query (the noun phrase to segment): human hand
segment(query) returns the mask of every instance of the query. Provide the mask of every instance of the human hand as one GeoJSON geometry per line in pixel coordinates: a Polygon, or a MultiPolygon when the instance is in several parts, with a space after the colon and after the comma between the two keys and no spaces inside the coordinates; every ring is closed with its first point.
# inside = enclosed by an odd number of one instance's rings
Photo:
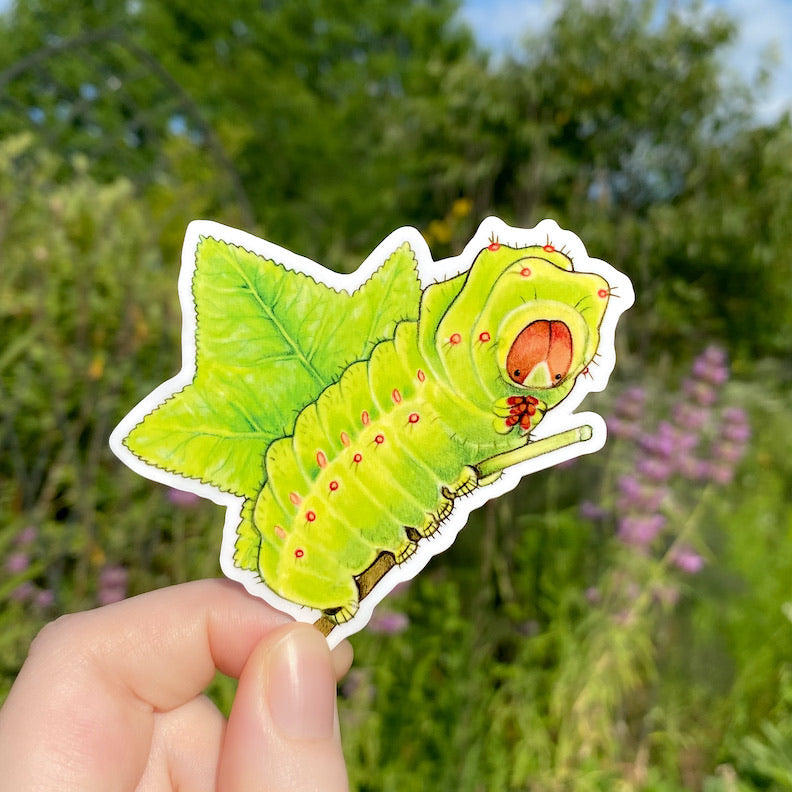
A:
{"type": "Polygon", "coordinates": [[[311,625],[297,624],[229,581],[205,580],[159,590],[92,611],[65,616],[45,627],[31,646],[30,653],[0,713],[0,792],[163,792],[177,789],[186,792],[252,792],[256,790],[347,790],[347,779],[338,726],[335,682],[351,666],[351,648],[345,641],[331,653],[323,636],[311,625]],[[203,693],[217,669],[240,680],[228,723],[203,693]]]}

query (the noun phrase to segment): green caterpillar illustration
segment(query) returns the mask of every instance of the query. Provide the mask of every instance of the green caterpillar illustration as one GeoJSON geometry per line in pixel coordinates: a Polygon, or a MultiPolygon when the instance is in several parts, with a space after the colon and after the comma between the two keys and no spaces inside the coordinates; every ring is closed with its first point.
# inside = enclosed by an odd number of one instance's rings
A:
{"type": "Polygon", "coordinates": [[[499,471],[482,476],[481,462],[523,447],[546,411],[563,399],[594,358],[599,342],[599,327],[610,297],[609,284],[598,275],[574,272],[571,260],[549,244],[518,249],[494,241],[480,252],[469,272],[427,288],[422,295],[417,320],[397,323],[393,337],[376,344],[369,358],[354,363],[297,416],[293,435],[276,440],[266,449],[266,483],[250,506],[237,543],[236,564],[255,571],[280,597],[321,610],[330,620],[341,623],[353,617],[360,603],[356,578],[387,550],[399,565],[413,555],[420,539],[434,534],[452,510],[454,499],[497,478],[499,471]]]}
{"type": "Polygon", "coordinates": [[[531,231],[513,229],[489,217],[460,257],[434,263],[423,239],[412,229],[400,229],[383,242],[355,274],[341,276],[255,237],[202,220],[189,225],[178,288],[183,309],[182,370],[143,399],[116,428],[109,442],[120,459],[145,476],[210,498],[227,507],[221,562],[227,575],[300,620],[319,618],[318,626],[335,641],[364,625],[374,606],[396,582],[411,577],[432,556],[449,545],[472,509],[514,486],[522,475],[602,446],[605,426],[598,415],[572,413],[587,391],[604,388],[613,365],[615,322],[632,301],[630,281],[604,263],[588,259],[578,239],[547,220],[531,231]]]}

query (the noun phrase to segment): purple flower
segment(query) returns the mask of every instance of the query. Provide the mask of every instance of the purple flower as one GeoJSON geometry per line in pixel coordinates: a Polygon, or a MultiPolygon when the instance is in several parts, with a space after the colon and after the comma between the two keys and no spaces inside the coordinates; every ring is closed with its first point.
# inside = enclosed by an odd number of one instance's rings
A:
{"type": "Polygon", "coordinates": [[[639,446],[646,452],[662,457],[669,457],[673,454],[675,447],[674,438],[668,433],[659,433],[657,434],[643,434],[638,439],[639,446]]]}
{"type": "Polygon", "coordinates": [[[742,424],[747,426],[749,423],[749,419],[745,410],[740,407],[727,407],[723,409],[722,414],[723,420],[731,424],[742,424]]]}
{"type": "Polygon", "coordinates": [[[347,674],[341,684],[341,695],[348,699],[358,695],[367,699],[372,699],[376,691],[370,680],[370,673],[368,669],[361,669],[353,668],[347,674]]]}
{"type": "Polygon", "coordinates": [[[169,487],[167,493],[167,497],[169,502],[181,508],[189,508],[194,506],[201,501],[201,497],[193,493],[169,487]]]}
{"type": "Polygon", "coordinates": [[[596,587],[590,587],[585,590],[585,597],[588,602],[593,605],[599,604],[602,598],[600,590],[596,587]]]}
{"type": "Polygon", "coordinates": [[[737,443],[747,443],[751,436],[751,430],[749,425],[745,424],[726,424],[723,430],[723,435],[725,439],[737,443]]]}
{"type": "Polygon", "coordinates": [[[733,466],[721,463],[715,462],[709,465],[709,477],[714,483],[725,486],[732,482],[734,475],[734,470],[733,466]]]}
{"type": "Polygon", "coordinates": [[[590,501],[584,501],[580,506],[580,515],[585,519],[596,521],[600,520],[607,516],[607,512],[600,506],[590,501]]]}
{"type": "Polygon", "coordinates": [[[408,628],[409,624],[409,620],[405,613],[393,611],[383,611],[374,614],[368,625],[369,629],[375,633],[391,635],[399,634],[408,628]]]}
{"type": "Polygon", "coordinates": [[[728,378],[728,370],[725,365],[718,363],[713,363],[707,360],[703,357],[699,357],[693,364],[692,372],[694,376],[710,384],[718,386],[726,382],[728,378]]]}
{"type": "Polygon", "coordinates": [[[27,526],[17,535],[15,542],[18,547],[25,547],[33,543],[36,539],[38,535],[37,529],[33,526],[27,526]]]}
{"type": "Polygon", "coordinates": [[[607,422],[608,431],[615,437],[632,440],[637,438],[640,433],[640,428],[638,424],[623,420],[616,417],[608,417],[607,422]]]}
{"type": "Polygon", "coordinates": [[[676,419],[680,427],[693,432],[697,432],[704,428],[710,420],[711,414],[711,410],[689,403],[683,403],[676,412],[676,419]]]}
{"type": "Polygon", "coordinates": [[[618,535],[621,540],[627,544],[639,547],[643,547],[650,544],[655,539],[665,526],[666,518],[658,513],[653,515],[637,516],[632,515],[620,518],[619,522],[618,535]]]}
{"type": "Polygon", "coordinates": [[[677,460],[677,469],[682,476],[690,480],[697,481],[709,477],[710,463],[692,456],[685,456],[677,460]]]}
{"type": "Polygon", "coordinates": [[[36,606],[43,609],[51,607],[55,601],[54,593],[48,589],[42,589],[37,592],[34,599],[36,606]]]}
{"type": "Polygon", "coordinates": [[[684,380],[683,385],[683,392],[694,402],[702,407],[708,407],[713,405],[717,399],[717,391],[708,383],[701,381],[684,380]]]}
{"type": "Polygon", "coordinates": [[[696,574],[701,571],[705,563],[704,558],[689,547],[685,546],[676,549],[671,556],[671,562],[679,569],[688,574],[696,574]]]}
{"type": "Polygon", "coordinates": [[[744,455],[745,451],[745,446],[727,442],[725,443],[716,443],[712,445],[711,453],[714,459],[733,465],[740,461],[744,455]]]}
{"type": "Polygon", "coordinates": [[[123,600],[127,595],[127,590],[128,574],[126,569],[118,565],[111,565],[103,568],[100,574],[99,583],[98,600],[101,605],[106,605],[123,600]]]}
{"type": "Polygon", "coordinates": [[[25,571],[29,566],[29,559],[26,553],[20,552],[16,552],[9,555],[6,561],[6,568],[9,574],[18,574],[25,571]]]}
{"type": "Polygon", "coordinates": [[[20,602],[27,602],[35,595],[35,587],[31,581],[24,581],[12,591],[10,595],[11,599],[20,602]]]}
{"type": "Polygon", "coordinates": [[[670,477],[673,471],[673,467],[670,462],[652,458],[640,459],[636,465],[636,470],[648,480],[661,483],[667,481],[670,477]]]}
{"type": "Polygon", "coordinates": [[[628,498],[638,498],[642,492],[642,484],[637,478],[631,475],[623,475],[618,478],[617,485],[621,493],[628,498]]]}
{"type": "MultiPolygon", "coordinates": [[[[625,492],[617,499],[617,510],[622,513],[635,511],[643,513],[654,513],[662,505],[669,493],[668,487],[651,484],[647,482],[625,492]]],[[[625,477],[632,481],[633,477],[625,477]]]]}
{"type": "Polygon", "coordinates": [[[736,444],[746,444],[751,436],[751,429],[748,417],[745,411],[741,408],[732,407],[724,409],[721,416],[723,427],[723,438],[736,444]]]}
{"type": "Polygon", "coordinates": [[[615,402],[614,409],[615,414],[620,418],[635,421],[639,419],[643,416],[646,397],[646,392],[641,386],[633,386],[624,391],[615,402]]]}

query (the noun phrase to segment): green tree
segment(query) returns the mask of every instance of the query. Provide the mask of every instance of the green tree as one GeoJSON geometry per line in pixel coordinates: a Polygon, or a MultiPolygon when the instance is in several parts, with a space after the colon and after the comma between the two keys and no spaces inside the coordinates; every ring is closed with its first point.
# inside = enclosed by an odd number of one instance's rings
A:
{"type": "Polygon", "coordinates": [[[362,7],[347,0],[260,3],[246,0],[221,5],[202,2],[147,0],[125,4],[104,3],[76,4],[55,0],[21,0],[0,31],[2,62],[10,68],[44,48],[57,49],[57,63],[47,59],[47,71],[22,71],[14,79],[16,109],[41,120],[40,126],[59,122],[59,112],[71,122],[62,140],[68,148],[80,136],[94,134],[93,151],[100,149],[102,137],[113,140],[116,164],[128,157],[127,175],[158,166],[158,155],[175,128],[186,138],[201,141],[212,131],[240,179],[260,231],[307,254],[323,258],[367,251],[395,225],[420,222],[404,172],[404,160],[410,153],[409,119],[404,113],[408,98],[435,94],[434,74],[467,57],[474,47],[470,34],[454,21],[455,1],[393,3],[377,0],[362,7]],[[82,114],[82,109],[106,94],[109,79],[119,96],[101,114],[82,114]],[[87,30],[98,37],[91,51],[82,46],[62,52],[56,48],[86,41],[87,30]],[[128,122],[119,135],[118,119],[128,122]]]}

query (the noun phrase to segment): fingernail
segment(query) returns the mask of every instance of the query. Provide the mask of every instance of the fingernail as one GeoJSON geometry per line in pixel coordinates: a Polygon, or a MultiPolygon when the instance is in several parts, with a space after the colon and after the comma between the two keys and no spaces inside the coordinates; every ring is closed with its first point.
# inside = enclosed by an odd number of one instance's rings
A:
{"type": "Polygon", "coordinates": [[[330,652],[325,639],[318,630],[309,626],[299,626],[294,628],[272,648],[268,661],[267,694],[270,713],[275,727],[287,738],[298,740],[330,739],[333,735],[336,687],[330,652]]]}

